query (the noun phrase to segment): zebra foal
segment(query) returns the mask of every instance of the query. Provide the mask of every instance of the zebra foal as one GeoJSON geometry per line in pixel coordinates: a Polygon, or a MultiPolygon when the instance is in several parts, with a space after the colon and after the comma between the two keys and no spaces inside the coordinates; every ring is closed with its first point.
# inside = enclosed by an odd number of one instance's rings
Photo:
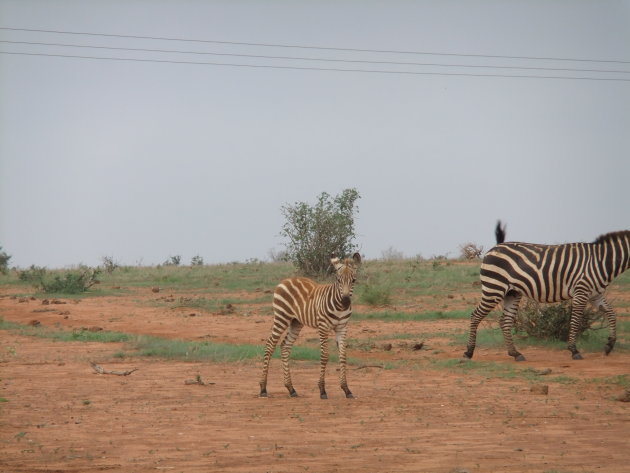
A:
{"type": "Polygon", "coordinates": [[[602,235],[591,243],[572,243],[557,245],[548,245],[514,242],[504,242],[505,230],[499,221],[495,231],[497,243],[484,257],[480,269],[482,299],[471,315],[470,330],[465,358],[472,358],[475,348],[477,328],[482,319],[499,303],[503,301],[503,311],[500,324],[509,355],[514,357],[516,361],[524,361],[525,357],[514,347],[511,331],[523,295],[542,303],[557,302],[572,299],[572,308],[568,346],[574,360],[583,359],[576,347],[576,337],[586,304],[590,302],[596,307],[604,310],[609,324],[609,335],[605,350],[607,356],[612,350],[616,341],[616,314],[604,294],[607,287],[614,279],[630,267],[630,231],[620,231],[602,235]]]}
{"type": "Polygon", "coordinates": [[[346,380],[346,343],[347,323],[352,313],[351,300],[356,273],[361,262],[360,253],[355,253],[352,258],[341,260],[333,255],[330,260],[336,274],[336,281],[331,284],[319,284],[307,278],[297,277],[283,280],[275,289],[273,299],[274,320],[270,335],[267,340],[263,360],[263,371],[260,383],[260,397],[267,397],[267,379],[270,360],[280,337],[288,328],[287,334],[281,344],[281,359],[283,367],[285,385],[291,397],[296,397],[297,393],[292,384],[288,361],[292,347],[304,325],[317,328],[320,340],[320,371],[319,386],[321,399],[328,399],[325,387],[325,372],[328,359],[328,338],[330,331],[334,330],[339,350],[340,376],[340,384],[347,398],[353,397],[346,380]]]}

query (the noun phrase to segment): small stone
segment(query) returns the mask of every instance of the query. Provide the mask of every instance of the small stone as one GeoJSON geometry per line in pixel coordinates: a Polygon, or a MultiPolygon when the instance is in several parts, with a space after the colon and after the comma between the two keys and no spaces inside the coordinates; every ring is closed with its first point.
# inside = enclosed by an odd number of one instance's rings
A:
{"type": "Polygon", "coordinates": [[[538,394],[547,395],[549,390],[549,386],[544,384],[539,384],[535,385],[530,388],[530,392],[533,394],[538,394]]]}

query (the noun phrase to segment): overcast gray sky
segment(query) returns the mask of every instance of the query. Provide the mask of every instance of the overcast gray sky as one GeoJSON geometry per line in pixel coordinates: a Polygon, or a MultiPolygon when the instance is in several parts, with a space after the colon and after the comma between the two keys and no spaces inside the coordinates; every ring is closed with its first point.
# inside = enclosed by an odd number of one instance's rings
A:
{"type": "Polygon", "coordinates": [[[283,249],[281,205],[314,200],[323,190],[334,195],[351,186],[360,192],[357,242],[366,258],[378,258],[390,247],[408,256],[457,255],[460,244],[470,241],[490,248],[497,217],[508,223],[508,239],[546,243],[590,241],[604,232],[630,228],[629,189],[630,165],[630,3],[626,1],[226,1],[62,1],[0,0],[0,143],[0,245],[12,256],[11,265],[61,267],[82,263],[96,266],[106,255],[123,264],[157,264],[176,254],[186,263],[199,254],[207,264],[268,258],[270,249],[283,249]],[[219,53],[230,55],[193,54],[52,46],[56,44],[219,53]],[[276,56],[344,60],[333,62],[245,57],[241,55],[276,56]],[[386,72],[343,72],[318,69],[348,69],[386,72]],[[88,59],[84,57],[129,58],[135,61],[88,59]],[[384,62],[438,64],[442,66],[388,64],[384,62]],[[269,44],[336,49],[273,47],[269,44]],[[226,66],[215,63],[274,67],[226,66]]]}

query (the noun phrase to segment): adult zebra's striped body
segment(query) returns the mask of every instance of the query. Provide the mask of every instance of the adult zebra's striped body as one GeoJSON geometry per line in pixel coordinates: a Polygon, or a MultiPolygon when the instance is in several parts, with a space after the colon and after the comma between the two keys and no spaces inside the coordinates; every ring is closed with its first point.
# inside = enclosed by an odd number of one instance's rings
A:
{"type": "Polygon", "coordinates": [[[326,400],[325,381],[325,371],[328,360],[328,338],[330,331],[334,330],[339,349],[340,377],[341,387],[349,399],[353,396],[347,385],[346,374],[346,341],[347,323],[352,313],[351,298],[357,269],[361,262],[360,253],[355,253],[352,257],[344,260],[331,256],[331,262],[336,272],[336,281],[331,284],[319,284],[309,279],[300,277],[285,279],[275,289],[273,300],[274,321],[270,335],[266,343],[263,361],[263,373],[260,382],[260,397],[267,397],[266,385],[270,359],[281,336],[288,327],[288,331],[281,345],[281,357],[284,374],[284,383],[292,397],[298,396],[292,384],[288,361],[292,346],[304,325],[317,328],[320,340],[320,376],[319,381],[320,397],[326,400]]]}
{"type": "Polygon", "coordinates": [[[591,243],[573,243],[558,245],[548,245],[512,242],[504,243],[505,233],[499,222],[496,229],[497,244],[484,256],[480,271],[482,292],[482,299],[471,315],[470,331],[467,349],[463,356],[472,358],[475,347],[477,327],[483,318],[502,300],[504,308],[500,323],[509,355],[520,361],[526,360],[515,348],[511,332],[520,301],[524,295],[539,302],[556,302],[572,299],[572,309],[568,347],[574,359],[583,359],[576,347],[576,337],[586,304],[590,302],[595,306],[604,310],[609,324],[609,338],[604,350],[607,355],[611,352],[616,340],[616,314],[604,294],[606,287],[617,277],[630,267],[630,230],[604,234],[591,243]]]}

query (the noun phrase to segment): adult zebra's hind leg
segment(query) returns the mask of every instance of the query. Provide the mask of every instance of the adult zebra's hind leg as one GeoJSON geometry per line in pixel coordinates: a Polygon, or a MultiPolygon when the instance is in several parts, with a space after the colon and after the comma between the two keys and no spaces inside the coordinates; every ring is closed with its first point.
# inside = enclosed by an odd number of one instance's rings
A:
{"type": "Polygon", "coordinates": [[[290,324],[288,332],[281,345],[281,356],[283,367],[285,388],[287,388],[291,397],[297,397],[297,393],[293,387],[289,367],[289,359],[292,347],[300,332],[303,326],[303,324],[296,319],[293,319],[290,324]]]}
{"type": "Polygon", "coordinates": [[[484,293],[482,295],[482,299],[471,315],[470,329],[467,350],[464,354],[464,358],[471,359],[475,350],[478,325],[499,302],[502,299],[498,296],[490,296],[484,293]]]}
{"type": "Polygon", "coordinates": [[[513,357],[517,361],[525,361],[525,357],[521,353],[516,350],[513,340],[512,333],[512,329],[517,313],[519,304],[522,298],[521,294],[514,292],[510,292],[504,299],[504,308],[500,323],[501,329],[503,333],[505,343],[508,350],[508,354],[513,357]]]}
{"type": "Polygon", "coordinates": [[[270,360],[280,337],[285,330],[288,324],[288,320],[276,315],[272,328],[271,333],[267,340],[265,347],[265,351],[263,359],[263,371],[260,383],[260,397],[267,397],[267,389],[266,391],[268,372],[270,360]]]}

